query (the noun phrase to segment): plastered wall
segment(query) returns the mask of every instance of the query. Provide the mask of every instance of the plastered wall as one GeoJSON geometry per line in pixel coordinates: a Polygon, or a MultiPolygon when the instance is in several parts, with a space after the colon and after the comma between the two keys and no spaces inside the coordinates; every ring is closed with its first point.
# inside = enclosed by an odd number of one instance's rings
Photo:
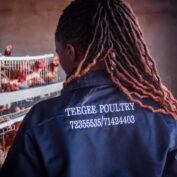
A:
{"type": "MultiPolygon", "coordinates": [[[[58,21],[58,18],[61,13],[63,8],[66,7],[70,0],[0,0],[0,52],[4,52],[4,48],[7,44],[11,44],[14,46],[13,55],[17,56],[32,55],[37,55],[49,53],[55,53],[54,36],[55,29],[58,21]]],[[[137,15],[140,25],[143,31],[145,40],[147,44],[152,57],[155,59],[159,73],[164,83],[168,86],[175,96],[177,97],[177,0],[128,0],[137,15]]],[[[60,69],[60,74],[64,79],[64,74],[60,69]]]]}

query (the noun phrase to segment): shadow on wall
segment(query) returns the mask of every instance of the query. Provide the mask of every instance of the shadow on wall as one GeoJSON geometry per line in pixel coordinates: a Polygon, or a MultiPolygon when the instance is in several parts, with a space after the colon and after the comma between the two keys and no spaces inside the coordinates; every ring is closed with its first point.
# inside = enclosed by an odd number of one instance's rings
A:
{"type": "MultiPolygon", "coordinates": [[[[0,0],[0,7],[0,52],[2,52],[7,44],[12,44],[14,47],[14,51],[13,55],[21,55],[19,56],[28,55],[38,55],[46,53],[55,53],[54,36],[55,29],[58,21],[58,18],[62,11],[62,9],[66,7],[70,0],[64,0],[60,1],[56,0],[49,1],[45,0],[42,1],[38,0],[24,1],[26,0],[8,0],[4,1],[0,0]]],[[[155,59],[159,73],[163,81],[169,88],[177,98],[177,77],[176,72],[177,40],[177,0],[171,0],[127,0],[131,5],[135,12],[138,17],[139,22],[142,29],[144,33],[145,40],[147,44],[152,57],[155,59]]],[[[61,72],[62,77],[64,78],[64,74],[65,73],[61,72]]]]}

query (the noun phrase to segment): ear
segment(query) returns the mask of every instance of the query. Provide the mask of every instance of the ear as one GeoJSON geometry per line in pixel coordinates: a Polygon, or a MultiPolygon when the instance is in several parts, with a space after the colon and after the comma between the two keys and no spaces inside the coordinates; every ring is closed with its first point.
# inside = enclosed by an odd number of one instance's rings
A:
{"type": "Polygon", "coordinates": [[[73,45],[68,43],[67,45],[66,43],[66,50],[67,54],[70,59],[70,61],[75,62],[77,60],[76,55],[76,51],[73,45]]]}

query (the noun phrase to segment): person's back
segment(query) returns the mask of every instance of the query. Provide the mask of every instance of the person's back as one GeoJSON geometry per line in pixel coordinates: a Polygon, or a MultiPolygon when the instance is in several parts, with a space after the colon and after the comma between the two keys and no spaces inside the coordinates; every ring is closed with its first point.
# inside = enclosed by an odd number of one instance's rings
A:
{"type": "MultiPolygon", "coordinates": [[[[160,113],[154,113],[140,107],[129,101],[125,95],[116,89],[104,71],[92,71],[78,79],[71,82],[62,93],[60,97],[55,98],[44,101],[38,104],[33,108],[25,119],[18,133],[16,142],[11,149],[4,165],[2,173],[9,174],[6,176],[27,176],[31,177],[48,176],[53,177],[57,176],[72,177],[112,177],[116,176],[123,177],[136,177],[140,176],[147,177],[159,177],[166,174],[173,177],[177,173],[175,155],[177,147],[177,132],[176,121],[170,116],[166,116],[160,113]],[[15,156],[10,154],[18,154],[15,156]]],[[[154,101],[147,99],[145,103],[154,107],[158,107],[154,101]]]]}
{"type": "Polygon", "coordinates": [[[56,40],[56,50],[59,55],[61,64],[67,75],[63,90],[60,97],[54,98],[40,103],[33,107],[26,117],[21,126],[1,171],[4,177],[10,176],[13,177],[19,176],[40,177],[46,176],[53,177],[57,176],[72,177],[157,177],[163,176],[170,177],[177,176],[177,120],[177,102],[173,97],[169,90],[162,84],[155,68],[153,60],[150,56],[143,40],[142,35],[134,15],[125,3],[120,0],[75,0],[65,9],[59,21],[55,36],[56,40]]]}

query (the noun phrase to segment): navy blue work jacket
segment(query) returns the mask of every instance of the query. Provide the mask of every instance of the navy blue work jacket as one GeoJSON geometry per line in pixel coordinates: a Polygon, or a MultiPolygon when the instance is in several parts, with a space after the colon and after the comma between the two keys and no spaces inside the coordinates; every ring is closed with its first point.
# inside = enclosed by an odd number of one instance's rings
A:
{"type": "MultiPolygon", "coordinates": [[[[113,84],[106,72],[102,71],[91,71],[80,78],[76,79],[69,83],[59,97],[54,98],[38,103],[32,108],[23,121],[12,146],[9,152],[0,174],[1,177],[162,177],[177,177],[177,123],[171,116],[153,112],[142,108],[128,100],[126,95],[119,91],[113,84]]],[[[158,106],[151,100],[142,100],[143,103],[156,107],[158,106]]]]}

